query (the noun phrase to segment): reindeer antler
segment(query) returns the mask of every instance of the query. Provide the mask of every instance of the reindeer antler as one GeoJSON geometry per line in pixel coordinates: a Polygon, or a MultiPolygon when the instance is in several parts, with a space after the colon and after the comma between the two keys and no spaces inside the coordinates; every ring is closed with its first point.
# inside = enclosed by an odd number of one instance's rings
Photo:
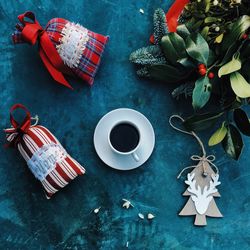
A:
{"type": "Polygon", "coordinates": [[[218,191],[216,187],[217,186],[221,184],[222,183],[218,181],[219,177],[219,175],[211,175],[212,180],[210,180],[209,188],[208,186],[206,186],[204,187],[203,196],[207,197],[211,194],[216,193],[218,191]]]}
{"type": "Polygon", "coordinates": [[[201,196],[201,187],[198,185],[196,189],[196,180],[194,179],[195,175],[195,173],[191,174],[189,173],[187,176],[187,180],[185,182],[188,186],[189,184],[189,188],[187,190],[191,193],[197,196],[197,198],[200,194],[201,196]]]}

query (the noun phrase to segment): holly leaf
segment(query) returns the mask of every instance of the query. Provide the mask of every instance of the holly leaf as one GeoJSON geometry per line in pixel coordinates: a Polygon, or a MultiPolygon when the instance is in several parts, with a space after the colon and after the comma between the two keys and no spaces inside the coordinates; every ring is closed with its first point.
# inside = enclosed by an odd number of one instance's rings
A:
{"type": "Polygon", "coordinates": [[[165,82],[177,82],[187,77],[187,72],[180,68],[176,67],[166,64],[160,64],[158,65],[153,65],[148,67],[149,77],[150,77],[157,80],[165,82]]]}
{"type": "Polygon", "coordinates": [[[222,145],[226,153],[232,158],[236,160],[238,160],[243,148],[243,143],[241,135],[237,128],[231,124],[229,124],[227,128],[227,133],[223,141],[222,140],[222,145]]]}
{"type": "Polygon", "coordinates": [[[250,136],[250,123],[247,115],[244,110],[243,110],[239,108],[235,109],[233,114],[235,123],[241,132],[245,135],[250,136]]]}
{"type": "Polygon", "coordinates": [[[240,73],[236,72],[235,72],[231,74],[230,77],[231,86],[234,92],[237,96],[241,98],[245,98],[250,97],[250,85],[240,73]]]}
{"type": "Polygon", "coordinates": [[[204,63],[206,66],[207,64],[207,63],[209,55],[209,47],[205,39],[198,33],[194,33],[186,39],[186,50],[190,57],[191,57],[201,63],[204,63]]]}
{"type": "Polygon", "coordinates": [[[208,144],[209,146],[213,146],[218,144],[223,141],[223,140],[225,137],[227,133],[227,126],[226,128],[225,123],[223,123],[221,127],[216,130],[210,138],[208,144]]]}
{"type": "Polygon", "coordinates": [[[193,89],[192,101],[193,99],[192,104],[194,109],[199,109],[203,107],[209,101],[211,93],[211,85],[207,76],[200,78],[196,81],[194,91],[193,89]]]}
{"type": "Polygon", "coordinates": [[[250,16],[246,15],[242,15],[244,16],[239,17],[233,24],[225,36],[222,43],[222,51],[225,51],[241,37],[247,30],[250,26],[250,16]]]}
{"type": "Polygon", "coordinates": [[[183,58],[186,58],[187,56],[185,48],[185,44],[184,40],[181,36],[176,33],[170,33],[168,34],[162,38],[161,42],[161,46],[165,56],[167,60],[173,64],[176,64],[177,61],[183,58]]]}
{"type": "Polygon", "coordinates": [[[183,123],[184,127],[189,131],[199,131],[204,130],[211,127],[216,123],[217,119],[223,115],[223,112],[219,113],[209,113],[194,115],[186,119],[183,123]]]}
{"type": "Polygon", "coordinates": [[[241,63],[240,59],[233,57],[233,59],[232,60],[225,64],[219,69],[218,74],[219,78],[224,75],[226,75],[239,70],[241,69],[241,63]]]}
{"type": "Polygon", "coordinates": [[[177,32],[176,30],[177,34],[178,34],[184,39],[186,39],[189,35],[190,37],[190,32],[186,26],[185,24],[182,24],[177,26],[177,32]]]}

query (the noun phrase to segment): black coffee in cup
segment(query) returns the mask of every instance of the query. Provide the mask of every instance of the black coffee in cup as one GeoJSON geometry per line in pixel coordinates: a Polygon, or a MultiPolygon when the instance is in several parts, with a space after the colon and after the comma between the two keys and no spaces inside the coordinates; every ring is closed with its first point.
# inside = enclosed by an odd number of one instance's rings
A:
{"type": "Polygon", "coordinates": [[[125,153],[134,150],[137,146],[139,142],[140,138],[140,136],[138,131],[136,127],[129,123],[120,123],[116,125],[115,125],[111,131],[110,134],[110,141],[112,145],[117,151],[125,153]]]}

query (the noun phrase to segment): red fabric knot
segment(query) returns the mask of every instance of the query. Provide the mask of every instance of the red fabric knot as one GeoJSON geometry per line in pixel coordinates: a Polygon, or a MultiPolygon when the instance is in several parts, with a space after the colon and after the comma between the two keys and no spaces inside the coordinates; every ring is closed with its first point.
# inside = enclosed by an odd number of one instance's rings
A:
{"type": "Polygon", "coordinates": [[[32,45],[35,45],[37,41],[39,44],[39,53],[42,60],[47,69],[55,81],[67,87],[72,89],[71,85],[67,81],[64,77],[62,72],[68,72],[69,70],[62,60],[60,56],[45,30],[44,30],[36,19],[34,13],[30,11],[28,11],[22,14],[17,17],[21,24],[16,24],[16,29],[17,31],[13,34],[12,38],[14,43],[26,42],[32,45]]]}
{"type": "Polygon", "coordinates": [[[5,131],[9,137],[10,135],[11,137],[10,141],[9,139],[9,144],[5,145],[8,147],[12,146],[16,146],[19,141],[20,143],[21,137],[22,139],[23,134],[28,133],[28,131],[31,125],[31,116],[29,111],[24,105],[20,104],[16,104],[12,106],[10,110],[10,120],[12,127],[13,128],[5,129],[5,131]],[[16,121],[13,115],[13,112],[18,109],[21,109],[25,111],[25,116],[22,122],[20,123],[16,121]],[[15,134],[14,135],[14,136],[11,135],[15,134]]]}

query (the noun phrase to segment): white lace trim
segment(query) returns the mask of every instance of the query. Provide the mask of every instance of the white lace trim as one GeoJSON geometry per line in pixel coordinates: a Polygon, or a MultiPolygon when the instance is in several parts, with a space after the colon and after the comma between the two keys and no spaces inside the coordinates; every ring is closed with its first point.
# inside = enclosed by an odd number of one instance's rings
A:
{"type": "Polygon", "coordinates": [[[36,151],[33,155],[32,157],[27,163],[31,171],[38,180],[43,181],[50,172],[56,167],[56,163],[60,163],[61,162],[66,158],[67,154],[65,150],[62,146],[58,144],[52,143],[53,144],[48,144],[43,146],[36,151]]]}
{"type": "Polygon", "coordinates": [[[88,30],[79,24],[68,22],[62,30],[62,36],[59,41],[60,41],[60,44],[56,46],[58,52],[65,64],[71,68],[77,67],[80,61],[82,54],[86,47],[86,43],[88,42],[89,38],[88,34],[88,30]]]}

